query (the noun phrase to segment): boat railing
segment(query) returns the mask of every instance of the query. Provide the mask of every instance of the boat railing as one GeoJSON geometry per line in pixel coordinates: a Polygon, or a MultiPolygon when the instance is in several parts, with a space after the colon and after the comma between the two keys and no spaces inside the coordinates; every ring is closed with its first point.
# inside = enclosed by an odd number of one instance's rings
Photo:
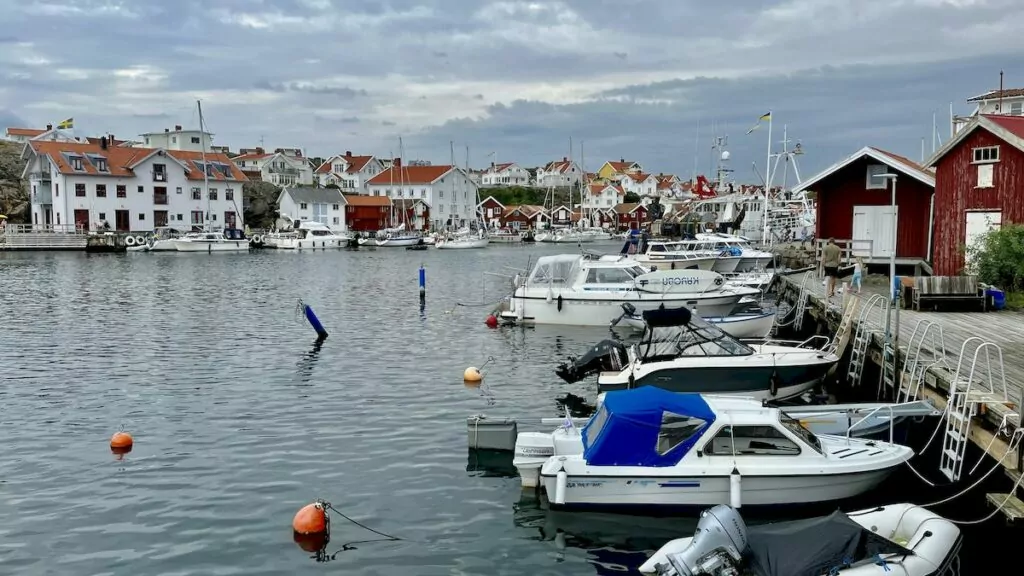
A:
{"type": "Polygon", "coordinates": [[[849,445],[851,437],[851,432],[859,426],[868,420],[878,412],[883,410],[889,412],[889,420],[888,424],[889,432],[889,443],[894,444],[894,436],[895,416],[892,405],[883,405],[875,408],[869,412],[862,418],[848,427],[846,434],[846,440],[849,445]]]}
{"type": "Polygon", "coordinates": [[[831,342],[831,338],[821,335],[814,335],[802,341],[791,340],[771,339],[759,340],[758,342],[764,345],[775,345],[792,347],[797,348],[806,348],[818,350],[825,350],[831,342]],[[819,347],[810,345],[811,343],[819,340],[825,342],[819,347]]]}

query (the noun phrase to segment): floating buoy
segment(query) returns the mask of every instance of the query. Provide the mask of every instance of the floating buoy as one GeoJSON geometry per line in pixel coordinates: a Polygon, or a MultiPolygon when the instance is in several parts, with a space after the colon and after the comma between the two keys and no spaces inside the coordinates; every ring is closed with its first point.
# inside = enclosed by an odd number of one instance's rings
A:
{"type": "Polygon", "coordinates": [[[482,381],[483,376],[479,369],[471,366],[465,369],[464,374],[464,381],[474,383],[482,381]]]}
{"type": "Polygon", "coordinates": [[[293,529],[296,534],[303,535],[316,535],[327,534],[329,527],[329,522],[326,510],[320,502],[316,502],[307,505],[300,509],[293,518],[293,529]]]}
{"type": "Polygon", "coordinates": [[[128,432],[119,431],[112,436],[110,443],[110,449],[116,453],[125,453],[131,451],[133,444],[133,438],[128,432]]]}
{"type": "Polygon", "coordinates": [[[497,328],[498,324],[498,320],[495,315],[491,314],[486,318],[485,323],[487,327],[492,328],[497,328]]]}

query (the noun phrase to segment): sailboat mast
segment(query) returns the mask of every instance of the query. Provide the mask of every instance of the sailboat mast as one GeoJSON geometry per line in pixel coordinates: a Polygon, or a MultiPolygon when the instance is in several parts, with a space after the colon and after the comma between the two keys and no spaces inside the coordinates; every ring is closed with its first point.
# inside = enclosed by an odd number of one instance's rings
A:
{"type": "Polygon", "coordinates": [[[208,181],[209,171],[206,162],[205,132],[203,116],[201,106],[201,101],[197,100],[197,105],[200,128],[201,150],[201,156],[203,168],[204,184],[204,195],[207,201],[207,208],[204,227],[206,231],[211,231],[211,216],[210,212],[211,204],[209,192],[208,181]]]}
{"type": "MultiPolygon", "coordinates": [[[[452,227],[454,224],[454,201],[457,200],[457,193],[456,182],[453,182],[452,193],[454,197],[449,205],[448,214],[448,222],[446,223],[446,227],[452,227]]],[[[453,169],[455,168],[454,143],[450,140],[450,159],[453,169]]]]}
{"type": "MultiPolygon", "coordinates": [[[[585,204],[584,199],[586,187],[585,155],[584,152],[584,141],[580,140],[580,147],[581,161],[580,165],[582,176],[580,183],[580,197],[581,201],[580,208],[580,220],[577,227],[584,228],[584,216],[585,204]]],[[[570,202],[570,220],[573,211],[571,201],[570,202]]],[[[589,215],[588,218],[588,228],[589,226],[589,215]]]]}
{"type": "Polygon", "coordinates": [[[407,224],[406,219],[407,215],[404,203],[404,175],[403,173],[406,169],[404,165],[404,150],[402,138],[399,136],[399,195],[403,202],[401,206],[401,215],[402,229],[404,231],[407,224]]]}

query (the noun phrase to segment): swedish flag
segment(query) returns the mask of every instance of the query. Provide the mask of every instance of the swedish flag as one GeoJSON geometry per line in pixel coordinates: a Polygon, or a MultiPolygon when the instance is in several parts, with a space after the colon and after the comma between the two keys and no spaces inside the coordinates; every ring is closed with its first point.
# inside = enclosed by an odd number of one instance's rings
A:
{"type": "Polygon", "coordinates": [[[58,124],[57,129],[74,129],[74,122],[73,118],[69,118],[58,124]]]}
{"type": "Polygon", "coordinates": [[[771,120],[771,111],[759,117],[757,123],[746,132],[746,134],[750,134],[760,126],[761,122],[767,120],[771,120]]]}

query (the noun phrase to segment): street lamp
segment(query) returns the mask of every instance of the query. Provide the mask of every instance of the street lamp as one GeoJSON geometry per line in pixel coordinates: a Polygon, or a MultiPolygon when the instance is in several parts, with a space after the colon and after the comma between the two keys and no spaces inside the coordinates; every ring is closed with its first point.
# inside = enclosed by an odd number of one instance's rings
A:
{"type": "Polygon", "coordinates": [[[899,293],[895,284],[896,270],[897,226],[896,183],[897,185],[898,174],[894,173],[882,173],[874,176],[887,182],[891,180],[892,238],[889,272],[890,280],[890,304],[886,319],[886,327],[885,331],[887,344],[892,345],[895,340],[891,331],[891,321],[893,304],[899,293]]]}

